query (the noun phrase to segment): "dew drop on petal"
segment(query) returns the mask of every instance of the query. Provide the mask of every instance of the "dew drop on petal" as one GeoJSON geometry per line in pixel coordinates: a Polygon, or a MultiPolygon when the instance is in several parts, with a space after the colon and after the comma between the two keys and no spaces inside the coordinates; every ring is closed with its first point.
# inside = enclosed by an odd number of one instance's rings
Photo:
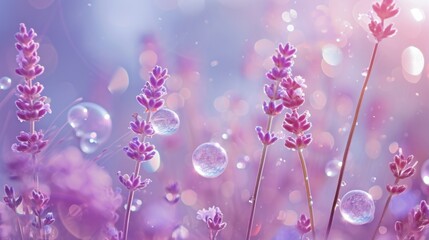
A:
{"type": "Polygon", "coordinates": [[[156,133],[156,134],[165,135],[171,135],[175,133],[178,129],[180,124],[179,116],[173,111],[169,109],[165,108],[163,108],[154,113],[151,119],[152,126],[156,133]]]}
{"type": "Polygon", "coordinates": [[[375,205],[373,200],[370,194],[364,191],[360,190],[352,190],[345,194],[342,198],[340,204],[340,211],[342,216],[344,220],[352,224],[357,225],[362,225],[371,222],[374,218],[375,209],[375,205]]]}
{"type": "Polygon", "coordinates": [[[425,185],[429,185],[429,159],[427,160],[426,160],[423,164],[421,168],[421,175],[422,181],[423,181],[425,185]]]}
{"type": "Polygon", "coordinates": [[[342,162],[338,160],[335,159],[328,162],[325,167],[325,174],[329,177],[333,177],[338,175],[340,171],[342,164],[342,162]]]}
{"type": "Polygon", "coordinates": [[[197,147],[192,154],[192,158],[193,166],[196,172],[203,177],[209,178],[213,178],[217,177],[222,174],[225,170],[227,166],[228,162],[227,154],[225,150],[217,143],[211,142],[207,142],[209,143],[204,143],[197,147]]]}
{"type": "MultiPolygon", "coordinates": [[[[131,205],[130,210],[131,212],[135,212],[139,210],[142,205],[142,200],[138,199],[133,199],[133,201],[131,205]]],[[[124,204],[124,208],[126,211],[127,207],[127,203],[124,204]]]]}
{"type": "Polygon", "coordinates": [[[8,77],[1,77],[0,80],[0,90],[5,90],[9,89],[12,83],[12,80],[8,77]]]}
{"type": "Polygon", "coordinates": [[[108,139],[111,133],[112,127],[112,122],[109,113],[103,108],[97,104],[88,102],[83,102],[85,103],[80,103],[70,108],[68,112],[68,121],[69,125],[73,128],[77,137],[81,138],[81,150],[86,153],[91,153],[97,150],[98,147],[108,139]]]}

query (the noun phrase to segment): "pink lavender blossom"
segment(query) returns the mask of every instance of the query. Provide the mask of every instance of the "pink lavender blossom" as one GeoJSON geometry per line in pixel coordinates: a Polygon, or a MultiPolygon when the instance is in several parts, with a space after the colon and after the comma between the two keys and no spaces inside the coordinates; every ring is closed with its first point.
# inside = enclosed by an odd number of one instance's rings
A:
{"type": "Polygon", "coordinates": [[[380,21],[371,17],[371,20],[368,26],[371,32],[377,41],[377,42],[381,42],[385,38],[391,37],[398,31],[393,28],[393,24],[389,24],[386,28],[384,22],[385,19],[393,17],[399,13],[399,9],[397,7],[395,10],[395,4],[393,0],[383,0],[381,4],[379,3],[374,3],[372,7],[374,11],[380,20],[380,21]]]}
{"type": "Polygon", "coordinates": [[[208,228],[210,231],[210,240],[214,240],[218,234],[219,231],[224,229],[227,225],[227,223],[223,221],[223,215],[219,207],[218,207],[213,206],[208,209],[202,209],[197,211],[197,219],[202,221],[206,223],[208,228]]]}
{"type": "Polygon", "coordinates": [[[410,211],[407,222],[397,221],[395,224],[395,228],[396,236],[398,240],[416,240],[420,237],[422,232],[426,227],[429,223],[429,207],[427,203],[423,199],[420,204],[410,211]]]}
{"type": "Polygon", "coordinates": [[[147,187],[151,181],[150,179],[146,179],[142,181],[140,175],[136,177],[133,172],[130,177],[128,174],[120,175],[119,176],[119,180],[127,189],[131,191],[135,191],[143,189],[147,187]]]}
{"type": "Polygon", "coordinates": [[[300,232],[301,236],[311,231],[311,222],[309,218],[304,214],[301,214],[297,222],[297,224],[296,226],[298,231],[300,232]]]}

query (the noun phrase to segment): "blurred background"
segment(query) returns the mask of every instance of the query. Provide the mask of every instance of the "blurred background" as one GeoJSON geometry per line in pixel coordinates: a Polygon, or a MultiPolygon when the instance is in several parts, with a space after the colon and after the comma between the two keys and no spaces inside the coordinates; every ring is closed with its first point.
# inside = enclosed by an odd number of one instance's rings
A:
{"type": "MultiPolygon", "coordinates": [[[[9,149],[19,131],[28,129],[28,123],[20,123],[15,116],[15,86],[23,80],[13,72],[17,66],[14,34],[19,30],[19,23],[24,23],[38,33],[40,63],[46,68],[44,74],[37,78],[45,86],[44,95],[49,97],[53,113],[38,122],[35,128],[43,129],[55,137],[41,160],[46,169],[40,171],[48,192],[52,191],[52,209],[57,217],[55,227],[60,233],[58,239],[98,239],[67,219],[85,214],[83,203],[98,194],[88,186],[112,188],[112,203],[105,204],[119,216],[110,222],[120,230],[124,216],[123,199],[128,194],[117,180],[117,172],[132,173],[135,164],[122,151],[132,137],[128,125],[133,113],[145,114],[135,99],[155,64],[167,67],[171,76],[167,83],[166,106],[177,113],[180,119],[180,128],[172,136],[154,136],[151,140],[159,152],[159,163],[145,164],[142,176],[153,180],[146,190],[136,193],[136,208],[131,217],[130,239],[204,239],[209,235],[206,225],[195,218],[197,210],[215,205],[221,208],[228,226],[217,239],[244,239],[251,207],[249,201],[255,182],[262,147],[254,129],[256,125],[265,126],[267,118],[263,113],[265,74],[272,66],[271,58],[278,44],[289,42],[298,49],[293,73],[306,79],[306,103],[301,109],[311,112],[313,142],[304,153],[308,165],[315,209],[316,232],[321,238],[324,234],[337,180],[338,166],[332,161],[341,160],[357,100],[375,42],[369,34],[367,27],[372,1],[317,0],[313,1],[265,0],[168,0],[146,1],[83,0],[75,1],[43,0],[0,1],[0,54],[0,134],[1,183],[24,189],[9,149]],[[110,114],[111,123],[94,121],[105,128],[98,134],[105,134],[103,142],[86,148],[67,122],[67,111],[79,101],[95,103],[110,114]],[[204,178],[194,170],[191,156],[195,148],[206,142],[217,142],[226,150],[229,161],[224,173],[215,178],[204,178]],[[178,182],[181,194],[180,201],[174,205],[164,200],[166,185],[178,182]],[[57,169],[60,162],[68,178],[57,178],[51,169],[57,169]],[[69,195],[82,194],[81,204],[63,204],[71,199],[69,195]],[[95,176],[90,182],[81,179],[84,174],[95,176]],[[71,213],[75,207],[81,215],[71,213]]],[[[406,192],[394,198],[382,226],[380,239],[394,239],[394,220],[405,218],[410,209],[423,199],[429,200],[429,104],[429,2],[425,0],[397,1],[401,13],[390,21],[398,30],[398,34],[380,44],[357,126],[340,196],[351,190],[359,189],[371,193],[376,205],[375,221],[358,227],[342,220],[338,211],[335,216],[332,239],[363,239],[374,231],[387,195],[385,186],[395,181],[387,165],[401,147],[405,155],[413,154],[418,162],[416,175],[404,182],[408,187],[406,192]]],[[[254,239],[297,239],[294,227],[299,215],[308,212],[303,180],[297,153],[284,148],[283,140],[288,133],[281,129],[283,115],[274,119],[274,130],[281,140],[269,148],[255,219],[254,239]]],[[[97,106],[94,114],[105,114],[97,106]]]]}

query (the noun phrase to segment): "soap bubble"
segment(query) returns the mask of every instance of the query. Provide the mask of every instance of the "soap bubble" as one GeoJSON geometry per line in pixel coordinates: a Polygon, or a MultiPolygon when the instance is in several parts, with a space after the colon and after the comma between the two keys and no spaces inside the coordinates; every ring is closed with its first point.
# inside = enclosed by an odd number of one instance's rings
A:
{"type": "Polygon", "coordinates": [[[197,147],[194,151],[192,155],[192,159],[194,168],[197,173],[202,176],[208,178],[213,178],[217,177],[222,174],[225,170],[228,162],[226,151],[217,143],[209,142],[208,143],[204,143],[197,147]]]}
{"type": "Polygon", "coordinates": [[[12,81],[9,77],[1,77],[0,80],[0,90],[6,90],[10,88],[12,81]]]}
{"type": "Polygon", "coordinates": [[[97,104],[88,102],[84,102],[76,105],[71,108],[68,112],[68,123],[75,131],[76,136],[80,138],[80,146],[81,150],[85,153],[92,153],[96,151],[100,145],[106,141],[110,135],[112,128],[112,124],[110,116],[108,112],[103,108],[97,104]]]}
{"type": "Polygon", "coordinates": [[[325,167],[325,174],[329,177],[333,177],[338,175],[340,171],[342,164],[343,163],[335,159],[328,162],[325,167]]]}
{"type": "Polygon", "coordinates": [[[147,161],[143,161],[141,164],[143,168],[144,169],[148,172],[152,173],[158,171],[161,165],[161,161],[159,152],[156,149],[154,150],[155,154],[152,159],[151,159],[147,161]]]}
{"type": "Polygon", "coordinates": [[[421,175],[422,181],[425,183],[423,184],[429,185],[429,160],[426,160],[423,164],[421,168],[421,175]]]}
{"type": "Polygon", "coordinates": [[[345,221],[355,225],[362,225],[371,222],[374,218],[375,207],[374,202],[370,194],[364,191],[360,190],[352,190],[345,194],[342,198],[340,204],[340,210],[341,214],[345,221]]]}
{"type": "Polygon", "coordinates": [[[180,124],[180,121],[178,115],[173,111],[169,109],[165,108],[163,108],[154,113],[151,119],[152,126],[156,133],[162,135],[171,135],[175,133],[178,129],[180,124]]]}

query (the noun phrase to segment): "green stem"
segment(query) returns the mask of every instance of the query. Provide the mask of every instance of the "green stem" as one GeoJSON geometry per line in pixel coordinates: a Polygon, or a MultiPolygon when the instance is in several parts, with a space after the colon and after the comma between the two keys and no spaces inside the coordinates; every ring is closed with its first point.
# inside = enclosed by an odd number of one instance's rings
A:
{"type": "Polygon", "coordinates": [[[308,173],[306,165],[305,160],[302,153],[302,149],[297,149],[298,154],[300,159],[302,171],[304,179],[305,186],[307,198],[308,208],[310,217],[311,227],[313,239],[314,240],[316,239],[315,228],[314,222],[313,205],[312,195],[311,192],[309,180],[308,173]]]}
{"type": "Polygon", "coordinates": [[[341,185],[343,178],[346,165],[347,158],[354,133],[356,127],[359,114],[363,99],[372,70],[376,54],[378,47],[378,43],[376,43],[373,50],[367,74],[363,85],[361,90],[360,95],[354,116],[347,142],[342,161],[339,177],[337,184],[336,190],[331,209],[330,215],[326,232],[325,239],[328,239],[332,225],[334,215],[340,191],[341,185]]]}
{"type": "MultiPolygon", "coordinates": [[[[381,215],[380,220],[379,220],[374,232],[373,237],[372,235],[372,240],[374,240],[376,238],[378,231],[379,228],[381,224],[386,212],[389,205],[392,197],[393,195],[394,194],[390,193],[388,198],[387,199],[385,204],[381,215]]],[[[396,185],[398,184],[400,179],[398,178],[396,178],[394,185],[396,185]]]]}

